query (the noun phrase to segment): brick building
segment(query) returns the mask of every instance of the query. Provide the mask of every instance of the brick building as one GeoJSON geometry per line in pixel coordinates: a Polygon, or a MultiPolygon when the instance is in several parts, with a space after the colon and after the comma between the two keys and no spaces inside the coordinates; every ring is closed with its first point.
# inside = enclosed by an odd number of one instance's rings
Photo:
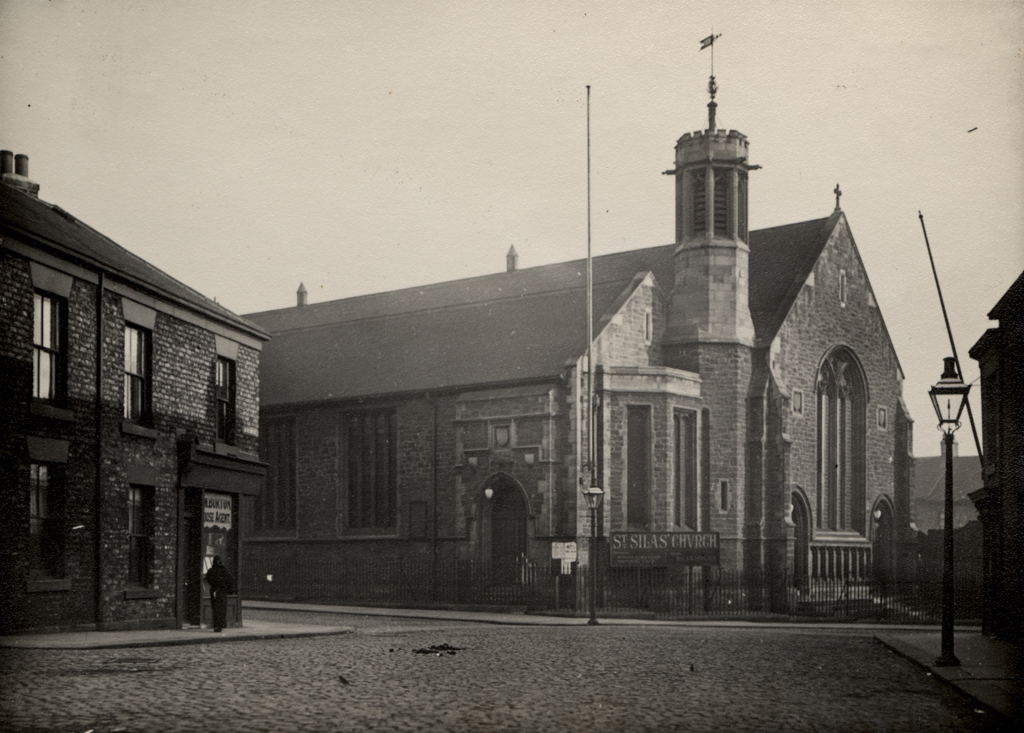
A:
{"type": "MultiPolygon", "coordinates": [[[[769,573],[799,584],[810,576],[861,577],[895,574],[910,538],[911,421],[901,397],[902,371],[845,216],[838,206],[825,218],[748,232],[748,140],[736,131],[709,129],[683,135],[675,148],[676,242],[593,258],[595,474],[606,495],[598,519],[598,533],[716,533],[721,566],[757,579],[769,573]]],[[[503,273],[310,305],[300,285],[297,307],[248,315],[274,336],[264,352],[261,421],[269,479],[246,546],[248,556],[279,570],[331,558],[433,558],[433,566],[474,558],[508,581],[522,576],[522,566],[548,564],[554,542],[577,541],[580,562],[587,563],[591,523],[579,488],[588,482],[586,260],[522,269],[513,247],[503,273]]],[[[271,594],[270,582],[252,591],[271,594]]]]}
{"type": "MultiPolygon", "coordinates": [[[[259,357],[267,333],[138,258],[56,206],[38,199],[39,186],[28,178],[27,157],[0,151],[0,373],[3,377],[0,470],[4,487],[0,512],[0,630],[59,628],[133,628],[198,624],[210,616],[201,573],[213,554],[221,554],[234,573],[238,573],[240,498],[260,491],[266,466],[258,461],[259,357]]],[[[237,597],[232,605],[233,623],[241,623],[237,597]]]]}
{"type": "Polygon", "coordinates": [[[981,375],[983,442],[983,487],[970,495],[983,526],[983,561],[984,577],[983,630],[1019,644],[1024,643],[1024,388],[1024,272],[989,312],[989,318],[999,320],[998,327],[989,329],[970,350],[970,356],[979,362],[981,375]]]}

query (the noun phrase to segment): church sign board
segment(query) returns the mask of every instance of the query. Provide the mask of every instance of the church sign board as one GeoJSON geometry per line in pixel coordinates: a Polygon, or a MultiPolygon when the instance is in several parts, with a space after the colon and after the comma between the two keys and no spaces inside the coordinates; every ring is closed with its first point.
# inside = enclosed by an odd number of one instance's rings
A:
{"type": "Polygon", "coordinates": [[[719,534],[715,532],[612,532],[610,537],[611,565],[615,567],[663,567],[673,565],[719,565],[719,534]]]}

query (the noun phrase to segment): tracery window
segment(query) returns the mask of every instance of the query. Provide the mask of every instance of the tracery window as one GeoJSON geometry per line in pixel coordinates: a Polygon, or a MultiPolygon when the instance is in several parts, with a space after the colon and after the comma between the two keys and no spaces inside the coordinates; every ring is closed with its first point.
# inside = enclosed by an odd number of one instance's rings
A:
{"type": "Polygon", "coordinates": [[[817,473],[816,526],[823,529],[865,532],[865,443],[866,385],[855,356],[848,349],[840,348],[830,353],[820,367],[817,382],[817,473]]]}

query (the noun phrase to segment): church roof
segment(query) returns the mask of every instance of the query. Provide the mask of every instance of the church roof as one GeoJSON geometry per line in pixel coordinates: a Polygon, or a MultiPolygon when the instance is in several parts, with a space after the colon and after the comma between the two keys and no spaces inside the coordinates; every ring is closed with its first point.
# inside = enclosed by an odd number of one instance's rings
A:
{"type": "Polygon", "coordinates": [[[838,208],[830,217],[758,230],[750,233],[749,284],[749,305],[759,343],[769,342],[776,334],[807,279],[842,215],[838,208]]]}
{"type": "MultiPolygon", "coordinates": [[[[274,335],[261,356],[261,404],[268,406],[554,378],[586,350],[586,263],[584,259],[248,315],[250,319],[274,335]]],[[[829,237],[840,213],[827,218],[750,232],[750,305],[758,336],[777,330],[829,237]]],[[[594,257],[594,334],[626,291],[639,285],[639,273],[651,272],[667,298],[674,284],[674,243],[594,257]]]]}
{"type": "Polygon", "coordinates": [[[59,257],[82,265],[89,269],[97,268],[158,298],[169,301],[239,329],[262,340],[268,335],[260,328],[167,274],[56,206],[7,185],[0,185],[0,232],[50,251],[59,257]]]}
{"type": "MultiPolygon", "coordinates": [[[[268,312],[246,316],[274,334],[261,356],[261,402],[264,406],[511,382],[553,378],[586,349],[586,261],[578,260],[268,312]]],[[[595,324],[640,271],[652,271],[656,279],[671,288],[673,244],[597,257],[593,259],[595,324]]]]}

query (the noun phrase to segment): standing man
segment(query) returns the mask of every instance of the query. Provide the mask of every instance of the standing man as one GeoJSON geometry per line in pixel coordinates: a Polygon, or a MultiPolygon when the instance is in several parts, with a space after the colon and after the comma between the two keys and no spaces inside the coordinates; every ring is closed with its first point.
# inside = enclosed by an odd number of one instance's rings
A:
{"type": "Polygon", "coordinates": [[[214,556],[210,570],[206,574],[205,579],[210,588],[214,628],[214,632],[221,632],[226,625],[226,611],[228,594],[234,593],[234,580],[231,574],[223,565],[220,556],[214,556]]]}

